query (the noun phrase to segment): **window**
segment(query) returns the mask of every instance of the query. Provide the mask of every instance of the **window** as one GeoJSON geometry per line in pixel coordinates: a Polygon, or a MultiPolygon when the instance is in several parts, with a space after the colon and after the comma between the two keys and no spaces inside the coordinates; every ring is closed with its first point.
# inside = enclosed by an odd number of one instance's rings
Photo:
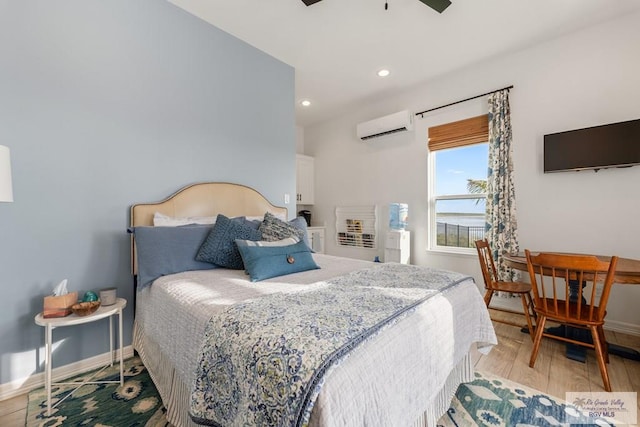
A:
{"type": "Polygon", "coordinates": [[[488,122],[487,115],[430,128],[429,132],[430,184],[429,188],[430,248],[455,252],[469,252],[475,249],[474,241],[484,237],[487,172],[488,164],[488,122]]]}

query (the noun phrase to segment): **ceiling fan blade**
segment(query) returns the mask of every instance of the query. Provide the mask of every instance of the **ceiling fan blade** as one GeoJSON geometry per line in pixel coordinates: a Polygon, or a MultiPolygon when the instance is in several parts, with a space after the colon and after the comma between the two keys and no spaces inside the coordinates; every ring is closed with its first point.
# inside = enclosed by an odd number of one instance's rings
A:
{"type": "MultiPolygon", "coordinates": [[[[420,0],[421,2],[430,7],[436,11],[440,13],[442,13],[447,7],[451,5],[451,1],[447,0],[420,0]]],[[[302,0],[306,2],[305,3],[310,0],[302,0]]]]}
{"type": "Polygon", "coordinates": [[[308,6],[309,6],[322,0],[302,0],[305,5],[308,6]]]}

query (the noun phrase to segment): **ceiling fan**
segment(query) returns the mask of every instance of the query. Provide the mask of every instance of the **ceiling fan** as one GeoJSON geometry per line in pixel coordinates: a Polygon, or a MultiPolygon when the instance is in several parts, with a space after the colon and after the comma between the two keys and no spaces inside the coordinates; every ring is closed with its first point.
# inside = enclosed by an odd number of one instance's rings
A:
{"type": "MultiPolygon", "coordinates": [[[[418,0],[438,12],[441,13],[449,6],[451,5],[451,1],[447,0],[418,0]]],[[[322,0],[302,0],[305,5],[309,6],[318,2],[322,0]]]]}

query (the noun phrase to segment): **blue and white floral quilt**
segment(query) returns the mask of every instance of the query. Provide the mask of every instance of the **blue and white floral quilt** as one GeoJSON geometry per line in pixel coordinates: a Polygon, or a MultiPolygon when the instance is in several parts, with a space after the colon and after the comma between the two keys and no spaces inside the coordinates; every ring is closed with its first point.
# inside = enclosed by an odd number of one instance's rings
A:
{"type": "Polygon", "coordinates": [[[308,424],[310,414],[325,377],[351,350],[386,327],[394,323],[432,296],[444,292],[469,278],[462,274],[429,268],[396,264],[380,264],[371,269],[359,270],[326,282],[307,291],[269,295],[235,305],[211,318],[207,326],[191,397],[190,414],[193,420],[200,424],[220,426],[299,426],[308,424]]]}

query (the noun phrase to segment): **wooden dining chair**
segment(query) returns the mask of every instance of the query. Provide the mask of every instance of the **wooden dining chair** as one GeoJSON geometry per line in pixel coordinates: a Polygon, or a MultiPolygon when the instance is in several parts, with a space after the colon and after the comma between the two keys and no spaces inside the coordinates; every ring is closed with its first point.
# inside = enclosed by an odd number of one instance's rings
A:
{"type": "Polygon", "coordinates": [[[541,341],[543,336],[594,349],[606,392],[611,392],[611,387],[607,367],[608,351],[603,328],[607,302],[613,281],[618,258],[614,256],[608,261],[603,261],[594,256],[545,253],[533,255],[526,249],[527,264],[534,296],[534,307],[537,314],[536,332],[529,367],[534,367],[541,341]],[[547,319],[561,324],[568,328],[578,328],[590,331],[591,343],[567,336],[558,336],[547,333],[544,328],[547,319]],[[600,283],[604,284],[600,294],[598,287],[600,283]],[[543,280],[546,275],[549,279],[543,280]]]}
{"type": "MultiPolygon", "coordinates": [[[[499,280],[494,260],[487,239],[474,241],[478,254],[486,291],[484,296],[484,300],[487,307],[494,310],[518,314],[524,314],[531,339],[533,340],[534,334],[533,320],[536,316],[533,310],[533,302],[531,296],[531,285],[523,282],[503,281],[499,280]],[[507,292],[519,295],[521,299],[523,307],[523,313],[502,308],[490,307],[490,303],[495,292],[507,292]]],[[[522,325],[511,321],[496,318],[492,318],[493,321],[514,326],[522,327],[522,325]]]]}

